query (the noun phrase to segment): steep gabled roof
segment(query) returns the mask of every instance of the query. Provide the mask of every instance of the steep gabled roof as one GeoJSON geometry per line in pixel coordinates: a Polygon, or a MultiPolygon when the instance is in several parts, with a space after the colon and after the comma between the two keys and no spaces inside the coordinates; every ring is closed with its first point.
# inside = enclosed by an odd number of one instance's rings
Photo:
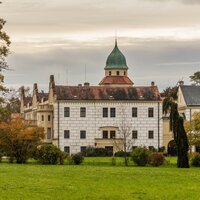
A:
{"type": "Polygon", "coordinates": [[[141,101],[161,101],[160,94],[157,87],[156,86],[144,87],[117,87],[97,86],[56,86],[55,90],[57,96],[57,100],[117,100],[117,101],[121,100],[125,100],[132,101],[130,100],[141,101]]]}
{"type": "Polygon", "coordinates": [[[37,101],[41,103],[42,101],[43,98],[43,102],[44,101],[48,100],[48,93],[40,92],[42,93],[37,93],[37,101]]]}
{"type": "Polygon", "coordinates": [[[28,103],[31,107],[32,103],[32,97],[28,97],[30,96],[24,98],[24,106],[28,106],[28,103]]]}
{"type": "Polygon", "coordinates": [[[190,86],[186,85],[182,85],[184,86],[180,86],[180,88],[184,97],[184,99],[186,103],[187,106],[200,106],[200,86],[188,85],[190,86]]]}

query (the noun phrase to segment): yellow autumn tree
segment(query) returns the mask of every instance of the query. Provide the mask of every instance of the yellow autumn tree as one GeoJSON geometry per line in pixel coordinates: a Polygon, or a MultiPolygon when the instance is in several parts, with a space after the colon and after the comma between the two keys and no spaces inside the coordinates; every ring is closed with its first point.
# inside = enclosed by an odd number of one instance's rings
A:
{"type": "Polygon", "coordinates": [[[4,154],[10,158],[10,162],[13,162],[15,159],[17,163],[25,163],[31,156],[34,149],[41,143],[44,138],[44,129],[39,127],[31,127],[29,123],[19,118],[16,119],[11,121],[7,123],[5,122],[1,122],[0,125],[0,149],[4,154]]]}
{"type": "Polygon", "coordinates": [[[192,117],[192,120],[190,121],[186,121],[185,124],[185,129],[188,135],[188,137],[190,148],[190,150],[192,146],[200,147],[200,112],[195,112],[192,117]]]}

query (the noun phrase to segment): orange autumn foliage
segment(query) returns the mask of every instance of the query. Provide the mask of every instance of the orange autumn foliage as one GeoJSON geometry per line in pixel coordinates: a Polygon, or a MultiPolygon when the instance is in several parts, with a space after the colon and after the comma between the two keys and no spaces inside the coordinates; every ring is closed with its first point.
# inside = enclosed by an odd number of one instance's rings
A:
{"type": "Polygon", "coordinates": [[[31,127],[29,122],[23,120],[19,118],[17,118],[7,123],[3,122],[0,123],[0,148],[2,152],[6,155],[10,157],[10,161],[14,160],[18,163],[24,163],[26,162],[28,158],[30,158],[32,153],[37,146],[41,143],[42,139],[44,139],[44,129],[40,127],[31,127]]]}

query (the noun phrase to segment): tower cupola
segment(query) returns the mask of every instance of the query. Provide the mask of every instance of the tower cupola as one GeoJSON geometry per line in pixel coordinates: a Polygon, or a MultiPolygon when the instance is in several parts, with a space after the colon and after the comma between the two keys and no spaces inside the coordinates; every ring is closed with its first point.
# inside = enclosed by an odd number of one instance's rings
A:
{"type": "Polygon", "coordinates": [[[120,86],[132,86],[133,84],[133,82],[129,79],[128,74],[128,67],[126,61],[126,59],[122,52],[119,49],[117,43],[117,39],[115,39],[115,44],[114,48],[108,57],[106,61],[106,65],[104,69],[105,71],[105,76],[101,82],[100,81],[99,85],[120,86]]]}

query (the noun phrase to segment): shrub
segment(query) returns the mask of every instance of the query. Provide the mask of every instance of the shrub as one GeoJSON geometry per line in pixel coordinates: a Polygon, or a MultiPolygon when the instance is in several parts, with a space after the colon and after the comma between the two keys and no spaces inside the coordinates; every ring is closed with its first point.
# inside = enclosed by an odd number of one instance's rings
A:
{"type": "Polygon", "coordinates": [[[191,161],[191,165],[196,167],[200,167],[200,153],[196,153],[192,156],[191,161]]]}
{"type": "Polygon", "coordinates": [[[149,147],[149,151],[154,152],[158,152],[158,151],[154,146],[150,146],[152,147],[149,147]]]}
{"type": "Polygon", "coordinates": [[[159,147],[158,152],[165,152],[165,146],[161,146],[163,147],[159,147]]]}
{"type": "Polygon", "coordinates": [[[62,151],[60,151],[59,160],[59,164],[63,165],[64,164],[64,160],[67,158],[68,158],[69,155],[66,153],[62,151]]]}
{"type": "Polygon", "coordinates": [[[89,146],[86,148],[86,151],[84,155],[88,157],[101,157],[108,156],[112,156],[113,154],[112,152],[104,148],[97,148],[89,146]]]}
{"type": "Polygon", "coordinates": [[[129,157],[130,156],[130,152],[125,152],[121,150],[121,151],[116,152],[115,155],[117,157],[129,157]]]}
{"type": "Polygon", "coordinates": [[[163,153],[155,153],[157,152],[153,153],[150,155],[150,158],[149,162],[151,165],[156,167],[164,164],[165,159],[163,153]]]}
{"type": "Polygon", "coordinates": [[[146,166],[146,164],[147,164],[149,160],[150,152],[146,147],[138,147],[134,149],[131,154],[131,157],[134,163],[135,163],[139,166],[146,166]]]}
{"type": "Polygon", "coordinates": [[[80,153],[76,153],[78,154],[73,154],[71,157],[75,165],[78,165],[82,163],[84,159],[83,155],[80,153]]]}
{"type": "Polygon", "coordinates": [[[40,162],[42,164],[57,164],[59,161],[61,165],[62,164],[64,163],[64,155],[61,150],[57,147],[51,144],[45,144],[41,146],[36,150],[35,156],[34,158],[40,162]]]}

